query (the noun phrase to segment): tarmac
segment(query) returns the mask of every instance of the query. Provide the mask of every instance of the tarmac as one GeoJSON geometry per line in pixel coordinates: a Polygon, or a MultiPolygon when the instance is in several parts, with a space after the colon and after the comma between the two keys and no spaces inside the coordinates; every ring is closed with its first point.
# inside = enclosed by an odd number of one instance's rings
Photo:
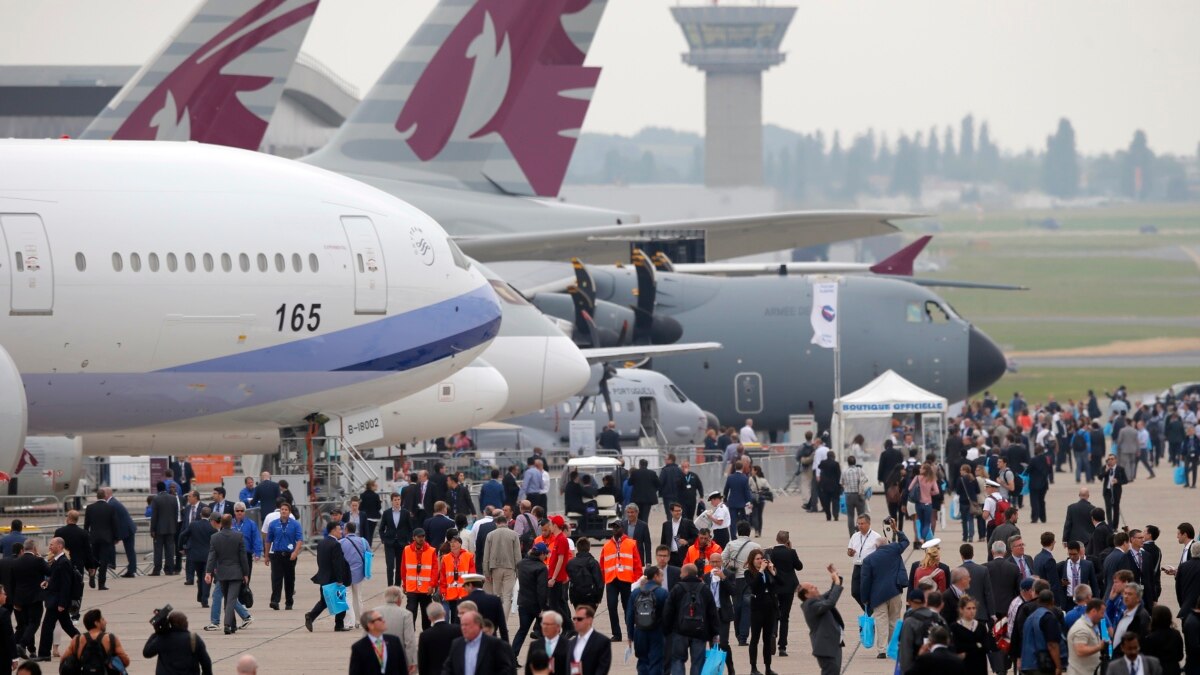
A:
{"type": "MultiPolygon", "coordinates": [[[[133,661],[128,672],[137,675],[154,673],[154,661],[142,658],[142,649],[151,632],[148,622],[155,609],[169,603],[188,614],[191,629],[199,633],[213,660],[213,673],[234,673],[239,655],[253,653],[260,665],[259,673],[299,674],[347,672],[350,644],[361,637],[361,631],[334,633],[332,617],[323,613],[310,634],[304,627],[304,614],[317,600],[319,588],[308,580],[315,571],[315,556],[305,552],[298,561],[296,607],[291,611],[273,611],[268,607],[269,569],[260,563],[255,566],[251,584],[256,594],[252,625],[232,635],[202,631],[209,615],[195,600],[195,587],[184,586],[183,575],[109,580],[109,591],[85,590],[84,608],[100,607],[108,621],[108,631],[118,635],[133,661]]],[[[832,562],[844,576],[847,587],[838,606],[847,626],[843,656],[843,673],[892,675],[895,663],[875,658],[877,650],[860,647],[856,618],[862,613],[848,592],[852,565],[846,554],[848,532],[844,516],[839,522],[826,522],[822,514],[804,513],[799,496],[780,495],[766,507],[763,546],[773,546],[776,531],[788,530],[805,568],[798,576],[827,590],[830,582],[824,566],[832,562]]],[[[1138,479],[1125,487],[1122,509],[1122,523],[1136,528],[1155,523],[1163,531],[1158,542],[1167,563],[1178,560],[1181,549],[1175,538],[1176,526],[1183,521],[1195,522],[1198,492],[1173,485],[1171,468],[1164,462],[1153,479],[1146,479],[1141,468],[1138,479]]],[[[798,601],[792,608],[788,657],[776,656],[771,667],[781,675],[795,675],[818,671],[798,601]]],[[[1046,530],[1061,538],[1065,507],[1077,500],[1077,487],[1072,475],[1061,473],[1047,498],[1049,524],[1028,524],[1026,508],[1018,524],[1026,536],[1035,539],[1046,530]]],[[[953,568],[960,562],[961,524],[950,519],[939,532],[943,541],[943,560],[953,568]]],[[[364,609],[382,603],[384,560],[380,551],[374,563],[376,579],[364,582],[364,609]]],[[[624,663],[625,645],[614,646],[612,674],[636,674],[636,659],[624,663]]],[[[749,675],[748,649],[734,646],[736,673],[749,675]]],[[[1162,601],[1175,608],[1174,578],[1163,574],[1162,601]]],[[[876,494],[869,504],[877,525],[887,514],[882,494],[876,494]]],[[[609,634],[609,618],[603,602],[596,619],[597,630],[609,634]]],[[[650,522],[656,545],[663,512],[656,507],[650,522]]],[[[1092,504],[1103,507],[1099,481],[1091,485],[1092,504]]],[[[983,544],[975,543],[976,560],[983,563],[987,555],[983,544]]],[[[772,476],[773,485],[786,484],[787,476],[772,476]]],[[[517,629],[516,613],[509,616],[510,633],[517,629]]],[[[1065,558],[1065,550],[1056,545],[1055,559],[1065,558]]],[[[1035,555],[1039,546],[1030,542],[1028,552],[1035,555]]],[[[919,559],[919,553],[910,555],[910,561],[919,559]]]]}

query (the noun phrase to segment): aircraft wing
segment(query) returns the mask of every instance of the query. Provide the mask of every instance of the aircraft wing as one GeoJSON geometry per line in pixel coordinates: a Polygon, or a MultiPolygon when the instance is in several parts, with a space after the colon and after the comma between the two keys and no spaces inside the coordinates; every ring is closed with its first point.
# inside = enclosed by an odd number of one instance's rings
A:
{"type": "Polygon", "coordinates": [[[723,344],[716,342],[702,342],[698,343],[683,343],[667,345],[656,345],[628,346],[604,348],[589,348],[580,350],[590,364],[612,361],[630,361],[704,351],[710,351],[723,348],[723,344]]]}
{"type": "Polygon", "coordinates": [[[754,215],[610,225],[562,230],[456,237],[455,241],[469,255],[483,262],[517,259],[564,259],[574,256],[584,256],[593,260],[627,260],[632,243],[689,239],[704,239],[707,259],[721,259],[791,248],[799,248],[897,232],[891,220],[920,217],[910,213],[853,211],[800,211],[754,215]]]}
{"type": "Polygon", "coordinates": [[[843,274],[854,274],[870,272],[871,263],[803,262],[755,262],[753,263],[686,263],[674,264],[674,272],[715,276],[758,276],[771,274],[786,275],[843,274]]]}
{"type": "Polygon", "coordinates": [[[939,287],[984,290],[1021,291],[1029,290],[1029,287],[1018,285],[996,284],[979,282],[961,281],[927,278],[919,278],[915,277],[906,280],[917,285],[928,287],[939,287]]]}

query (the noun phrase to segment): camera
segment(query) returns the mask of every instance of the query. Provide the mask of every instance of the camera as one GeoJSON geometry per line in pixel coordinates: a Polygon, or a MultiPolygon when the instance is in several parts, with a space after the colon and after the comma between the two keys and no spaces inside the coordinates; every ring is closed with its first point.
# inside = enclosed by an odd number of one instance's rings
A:
{"type": "Polygon", "coordinates": [[[173,608],[170,604],[166,604],[162,608],[155,610],[150,622],[155,633],[162,633],[167,632],[170,628],[168,620],[173,608]]]}

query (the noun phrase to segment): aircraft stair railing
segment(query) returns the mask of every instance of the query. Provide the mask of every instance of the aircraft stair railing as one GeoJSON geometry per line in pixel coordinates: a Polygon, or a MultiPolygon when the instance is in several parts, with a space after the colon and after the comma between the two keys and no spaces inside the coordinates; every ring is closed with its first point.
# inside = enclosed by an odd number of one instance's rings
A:
{"type": "Polygon", "coordinates": [[[334,445],[339,446],[342,452],[338,454],[341,460],[338,464],[350,487],[354,494],[360,493],[365,489],[367,481],[379,481],[379,475],[362,454],[355,446],[343,437],[333,437],[334,445]]]}

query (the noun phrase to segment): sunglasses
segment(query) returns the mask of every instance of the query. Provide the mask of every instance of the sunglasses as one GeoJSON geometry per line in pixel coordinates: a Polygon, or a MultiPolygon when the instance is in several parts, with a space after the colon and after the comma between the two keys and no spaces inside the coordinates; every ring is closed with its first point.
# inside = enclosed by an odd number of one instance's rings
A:
{"type": "Polygon", "coordinates": [[[573,617],[573,621],[576,622],[582,622],[588,619],[587,618],[587,617],[573,617]]]}

